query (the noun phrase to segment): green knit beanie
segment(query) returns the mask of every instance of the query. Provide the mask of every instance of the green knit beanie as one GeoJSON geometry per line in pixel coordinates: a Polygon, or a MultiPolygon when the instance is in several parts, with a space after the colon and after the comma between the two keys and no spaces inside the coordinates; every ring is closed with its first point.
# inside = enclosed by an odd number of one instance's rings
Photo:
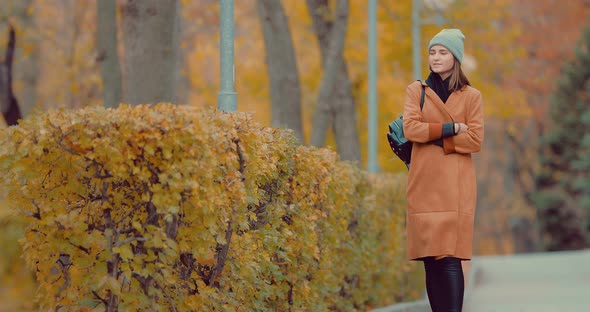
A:
{"type": "Polygon", "coordinates": [[[444,29],[432,38],[429,44],[428,50],[435,45],[441,45],[448,49],[455,57],[461,64],[463,56],[464,50],[464,41],[465,37],[461,30],[457,29],[444,29]]]}

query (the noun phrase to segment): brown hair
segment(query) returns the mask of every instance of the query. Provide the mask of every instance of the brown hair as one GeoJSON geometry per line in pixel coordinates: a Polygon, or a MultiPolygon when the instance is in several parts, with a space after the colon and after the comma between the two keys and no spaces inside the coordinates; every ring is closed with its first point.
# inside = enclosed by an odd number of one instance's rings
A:
{"type": "Polygon", "coordinates": [[[463,72],[461,68],[461,64],[459,62],[455,57],[454,60],[454,65],[450,76],[449,85],[449,90],[451,93],[460,90],[464,87],[470,84],[469,80],[463,72]]]}

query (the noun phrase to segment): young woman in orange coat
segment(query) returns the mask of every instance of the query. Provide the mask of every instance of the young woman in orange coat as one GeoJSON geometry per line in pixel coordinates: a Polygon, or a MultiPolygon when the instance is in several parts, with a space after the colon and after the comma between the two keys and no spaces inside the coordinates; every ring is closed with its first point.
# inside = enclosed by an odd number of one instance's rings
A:
{"type": "Polygon", "coordinates": [[[410,141],[414,141],[408,178],[407,201],[407,255],[409,260],[422,260],[425,266],[427,294],[433,311],[461,311],[464,291],[464,279],[461,261],[471,260],[473,229],[476,201],[476,178],[471,154],[479,151],[484,137],[483,103],[481,93],[471,86],[461,67],[465,37],[459,29],[444,29],[430,40],[428,49],[430,74],[425,82],[414,82],[407,87],[407,100],[404,107],[403,120],[404,135],[410,141]],[[422,87],[425,87],[425,102],[421,111],[419,104],[422,87]]]}

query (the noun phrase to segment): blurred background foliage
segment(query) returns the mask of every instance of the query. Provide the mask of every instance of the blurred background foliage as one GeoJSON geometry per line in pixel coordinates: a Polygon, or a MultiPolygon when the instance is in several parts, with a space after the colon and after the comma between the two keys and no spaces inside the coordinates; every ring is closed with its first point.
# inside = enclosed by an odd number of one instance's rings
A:
{"type": "MultiPolygon", "coordinates": [[[[423,16],[444,16],[442,24],[422,24],[422,48],[442,28],[461,28],[466,35],[464,68],[473,86],[481,90],[485,100],[486,138],[482,152],[475,156],[479,189],[474,252],[479,255],[566,249],[589,247],[590,204],[588,200],[588,114],[586,108],[590,97],[587,80],[588,38],[582,38],[583,28],[588,21],[589,1],[525,0],[457,0],[453,1],[426,1],[446,4],[436,9],[425,6],[423,16]],[[558,237],[565,229],[572,234],[567,238],[558,237]]],[[[97,20],[97,0],[3,0],[0,9],[0,56],[7,49],[9,23],[15,28],[16,40],[13,65],[13,89],[23,115],[58,108],[77,108],[102,105],[101,57],[96,44],[97,20]]],[[[219,86],[219,0],[180,0],[177,23],[176,101],[181,104],[215,107],[219,86]]],[[[385,138],[386,125],[402,110],[406,85],[412,81],[411,0],[378,2],[378,133],[382,136],[378,142],[378,163],[381,172],[403,172],[405,167],[391,152],[385,138]]],[[[266,66],[264,35],[257,7],[263,0],[235,0],[235,72],[239,111],[252,113],[253,118],[264,125],[271,126],[271,88],[266,66]]],[[[336,1],[313,1],[283,0],[282,4],[288,23],[296,57],[301,99],[301,120],[304,143],[310,144],[322,80],[322,56],[308,5],[323,4],[335,11],[336,1]]],[[[350,0],[344,49],[343,53],[354,101],[354,114],[358,136],[359,165],[364,167],[367,159],[367,28],[367,0],[350,0]]],[[[339,128],[328,130],[325,146],[337,149],[335,134],[339,128]]],[[[117,0],[117,21],[121,24],[121,9],[127,1],[117,0]]],[[[424,47],[422,75],[427,76],[426,51],[424,47]]],[[[124,44],[117,47],[124,64],[124,44]]],[[[3,247],[2,254],[10,253],[12,249],[3,247]]],[[[331,24],[334,15],[324,17],[331,24]]],[[[121,41],[123,34],[119,26],[118,36],[121,41]]]]}

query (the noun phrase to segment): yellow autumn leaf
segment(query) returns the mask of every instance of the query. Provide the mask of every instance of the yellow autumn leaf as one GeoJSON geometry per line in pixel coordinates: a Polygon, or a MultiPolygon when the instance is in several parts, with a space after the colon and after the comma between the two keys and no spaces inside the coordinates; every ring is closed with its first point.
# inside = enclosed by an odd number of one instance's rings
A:
{"type": "Polygon", "coordinates": [[[125,260],[131,259],[135,256],[134,255],[131,249],[131,246],[127,244],[126,244],[119,247],[115,247],[111,250],[113,250],[113,253],[118,253],[124,261],[125,260]]]}

